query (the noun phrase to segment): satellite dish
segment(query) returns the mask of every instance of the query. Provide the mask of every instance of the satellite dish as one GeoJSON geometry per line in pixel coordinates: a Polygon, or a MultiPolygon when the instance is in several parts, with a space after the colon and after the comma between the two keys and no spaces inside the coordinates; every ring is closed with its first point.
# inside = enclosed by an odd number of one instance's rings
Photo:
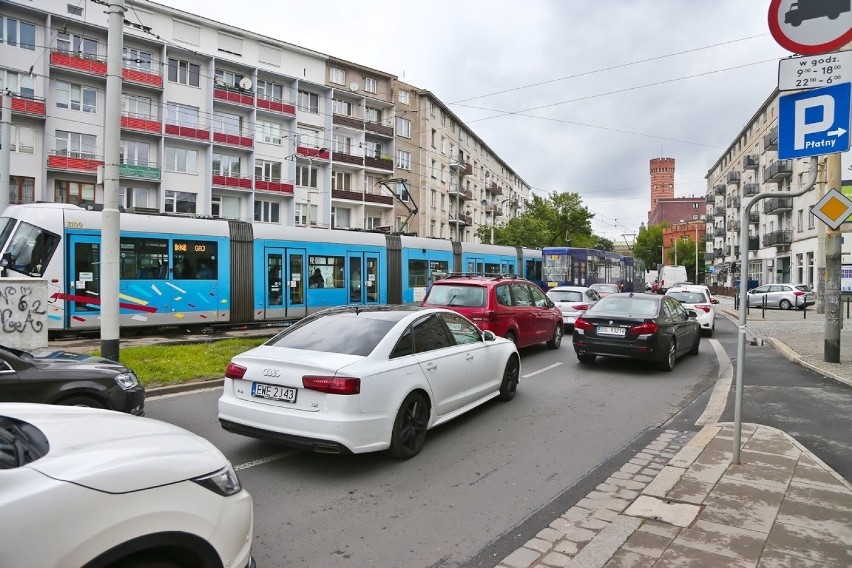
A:
{"type": "Polygon", "coordinates": [[[246,90],[251,90],[252,86],[252,81],[248,78],[244,78],[240,80],[239,85],[241,89],[246,90]]]}
{"type": "Polygon", "coordinates": [[[350,83],[349,87],[351,91],[356,91],[359,89],[359,85],[357,82],[354,82],[350,83]]]}

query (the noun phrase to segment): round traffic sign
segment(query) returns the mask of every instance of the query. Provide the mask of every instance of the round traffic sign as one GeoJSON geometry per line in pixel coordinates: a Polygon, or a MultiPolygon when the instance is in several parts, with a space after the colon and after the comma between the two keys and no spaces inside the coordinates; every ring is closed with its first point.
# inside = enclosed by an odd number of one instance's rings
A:
{"type": "Polygon", "coordinates": [[[768,22],[771,33],[780,46],[792,52],[804,55],[816,55],[837,50],[852,41],[852,8],[850,0],[771,0],[768,13],[768,22]]]}

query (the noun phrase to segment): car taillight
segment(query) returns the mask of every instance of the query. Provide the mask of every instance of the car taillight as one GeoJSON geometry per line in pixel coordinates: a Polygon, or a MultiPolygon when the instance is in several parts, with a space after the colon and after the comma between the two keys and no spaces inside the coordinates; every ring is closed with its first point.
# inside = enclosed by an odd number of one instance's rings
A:
{"type": "Polygon", "coordinates": [[[630,333],[640,335],[651,334],[656,334],[658,330],[657,324],[653,322],[646,322],[642,324],[635,325],[630,328],[630,333]]]}
{"type": "Polygon", "coordinates": [[[574,325],[575,329],[586,331],[591,331],[593,328],[592,324],[588,321],[581,317],[576,320],[574,325]]]}
{"type": "Polygon", "coordinates": [[[302,381],[304,388],[330,394],[349,395],[360,394],[360,378],[346,377],[312,376],[303,376],[302,381]]]}
{"type": "Polygon", "coordinates": [[[574,310],[580,311],[584,311],[588,310],[589,305],[585,304],[575,304],[572,306],[574,310]]]}
{"type": "Polygon", "coordinates": [[[236,364],[230,361],[226,368],[225,373],[225,378],[236,379],[243,379],[244,376],[247,370],[245,367],[236,364]]]}
{"type": "Polygon", "coordinates": [[[712,305],[704,304],[695,304],[694,307],[696,309],[700,309],[704,311],[705,313],[709,313],[711,310],[712,305]]]}
{"type": "Polygon", "coordinates": [[[794,296],[798,296],[797,297],[806,295],[806,293],[802,291],[795,291],[794,294],[794,296]]]}

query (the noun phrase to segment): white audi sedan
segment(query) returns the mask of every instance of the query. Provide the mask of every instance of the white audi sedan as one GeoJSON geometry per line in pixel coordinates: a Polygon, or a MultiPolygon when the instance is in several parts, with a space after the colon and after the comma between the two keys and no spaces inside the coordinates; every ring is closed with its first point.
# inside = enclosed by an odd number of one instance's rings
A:
{"type": "Polygon", "coordinates": [[[422,448],[428,429],[444,423],[493,398],[512,400],[520,377],[520,358],[512,342],[480,329],[462,315],[446,309],[405,306],[356,306],[327,309],[305,318],[260,346],[234,357],[227,367],[224,391],[219,401],[219,421],[227,431],[317,452],[346,454],[386,450],[399,459],[413,458],[422,448]]]}
{"type": "Polygon", "coordinates": [[[73,567],[251,568],[255,566],[251,553],[253,522],[252,498],[243,488],[228,460],[208,441],[175,425],[103,409],[20,403],[0,403],[0,566],[73,567]]]}

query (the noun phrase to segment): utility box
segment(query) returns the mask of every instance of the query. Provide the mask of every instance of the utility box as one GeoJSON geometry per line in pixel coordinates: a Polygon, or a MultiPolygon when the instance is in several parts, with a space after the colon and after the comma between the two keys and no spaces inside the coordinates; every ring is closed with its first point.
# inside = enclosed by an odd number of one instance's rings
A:
{"type": "Polygon", "coordinates": [[[41,279],[30,279],[0,278],[0,343],[6,346],[26,350],[33,350],[48,347],[47,316],[47,280],[41,279]]]}

